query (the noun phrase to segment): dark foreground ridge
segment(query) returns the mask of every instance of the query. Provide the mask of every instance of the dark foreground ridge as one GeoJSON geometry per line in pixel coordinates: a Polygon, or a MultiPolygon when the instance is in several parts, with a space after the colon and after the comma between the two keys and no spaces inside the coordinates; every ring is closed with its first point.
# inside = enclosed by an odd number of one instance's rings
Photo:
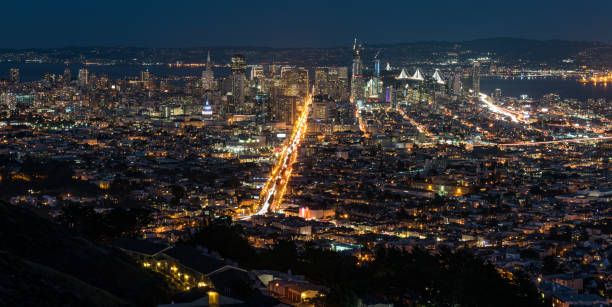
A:
{"type": "Polygon", "coordinates": [[[117,251],[96,244],[72,233],[57,225],[26,210],[0,202],[0,273],[0,306],[40,306],[44,305],[81,306],[152,306],[169,301],[170,289],[163,279],[140,267],[129,257],[117,251]]]}

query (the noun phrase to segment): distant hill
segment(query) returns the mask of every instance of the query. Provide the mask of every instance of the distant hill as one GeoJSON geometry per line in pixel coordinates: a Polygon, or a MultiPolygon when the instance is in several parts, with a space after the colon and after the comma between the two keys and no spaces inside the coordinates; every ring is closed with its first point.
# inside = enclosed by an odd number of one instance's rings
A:
{"type": "Polygon", "coordinates": [[[520,59],[532,61],[556,61],[577,56],[586,50],[612,48],[612,45],[599,42],[548,40],[537,40],[513,38],[491,38],[487,39],[481,39],[459,42],[436,42],[438,41],[406,43],[385,45],[367,45],[367,48],[376,49],[382,49],[385,54],[387,51],[396,52],[400,50],[410,54],[411,49],[415,54],[431,52],[441,52],[452,51],[465,52],[469,51],[474,54],[479,54],[483,55],[490,53],[507,60],[516,60],[520,59]]]}
{"type": "MultiPolygon", "coordinates": [[[[228,64],[233,53],[240,53],[245,55],[248,63],[274,63],[313,66],[335,65],[350,66],[352,54],[351,45],[342,46],[330,48],[277,48],[248,46],[224,47],[160,48],[120,47],[71,47],[48,49],[22,49],[18,50],[6,49],[0,50],[0,61],[24,61],[28,59],[39,59],[52,62],[62,62],[67,60],[73,62],[95,61],[130,64],[155,63],[173,63],[179,61],[187,63],[204,62],[210,49],[214,63],[228,64]]],[[[538,40],[511,38],[491,38],[457,42],[426,41],[392,44],[366,44],[364,54],[365,65],[369,68],[375,54],[380,51],[381,60],[396,66],[400,65],[423,64],[442,58],[449,52],[456,52],[459,56],[459,60],[487,55],[502,60],[504,64],[549,65],[560,65],[563,59],[573,59],[576,65],[581,64],[597,67],[612,67],[612,45],[598,42],[550,40],[538,40]]]]}
{"type": "Polygon", "coordinates": [[[48,302],[57,302],[64,306],[124,306],[128,305],[151,306],[168,302],[171,295],[169,287],[162,278],[140,267],[126,255],[91,242],[70,232],[64,228],[34,214],[28,210],[0,202],[0,268],[0,306],[25,306],[56,305],[48,302]]]}

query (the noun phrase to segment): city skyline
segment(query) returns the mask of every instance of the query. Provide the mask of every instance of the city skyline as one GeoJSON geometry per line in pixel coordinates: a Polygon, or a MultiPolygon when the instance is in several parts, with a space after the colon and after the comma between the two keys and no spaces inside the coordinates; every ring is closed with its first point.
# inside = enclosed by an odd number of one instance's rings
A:
{"type": "Polygon", "coordinates": [[[356,1],[115,1],[72,1],[3,4],[3,37],[0,47],[0,306],[134,306],[389,307],[442,306],[559,307],[612,305],[612,36],[611,2],[527,1],[502,2],[469,0],[428,2],[356,1]],[[9,49],[5,46],[39,46],[35,49],[9,49]]]}

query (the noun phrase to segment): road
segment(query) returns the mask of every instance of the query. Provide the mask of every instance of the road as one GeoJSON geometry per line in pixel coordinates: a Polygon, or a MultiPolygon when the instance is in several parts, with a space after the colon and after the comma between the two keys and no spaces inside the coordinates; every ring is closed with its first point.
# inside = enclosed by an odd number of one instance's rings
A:
{"type": "Polygon", "coordinates": [[[525,122],[521,119],[513,112],[509,110],[494,104],[493,100],[488,96],[486,94],[480,93],[479,94],[479,100],[491,111],[495,113],[503,115],[509,117],[513,122],[518,123],[522,123],[525,122]]]}
{"type": "Polygon", "coordinates": [[[507,143],[495,144],[493,145],[502,146],[533,146],[550,144],[565,143],[572,143],[588,141],[593,141],[612,140],[612,137],[608,137],[602,136],[604,137],[591,137],[581,138],[569,139],[565,139],[550,141],[545,141],[525,142],[507,143]]]}
{"type": "Polygon", "coordinates": [[[293,164],[297,158],[297,150],[307,130],[308,119],[308,115],[310,111],[312,100],[312,94],[306,100],[302,112],[296,122],[290,138],[286,141],[276,165],[271,172],[265,185],[260,193],[259,210],[254,214],[242,217],[242,219],[247,219],[254,215],[262,215],[272,211],[278,210],[282,201],[292,170],[293,164]]]}

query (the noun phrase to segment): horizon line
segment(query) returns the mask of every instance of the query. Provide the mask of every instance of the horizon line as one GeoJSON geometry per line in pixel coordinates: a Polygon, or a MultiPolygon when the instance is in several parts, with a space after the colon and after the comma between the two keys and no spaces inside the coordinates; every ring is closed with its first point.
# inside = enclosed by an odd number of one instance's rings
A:
{"type": "MultiPolygon", "coordinates": [[[[284,46],[277,46],[239,45],[214,45],[188,46],[172,47],[168,46],[164,47],[156,46],[119,45],[66,45],[59,47],[0,47],[0,51],[9,50],[47,50],[56,49],[79,48],[127,48],[150,49],[200,49],[205,48],[218,49],[241,48],[277,49],[326,49],[351,48],[349,44],[345,45],[327,46],[314,47],[312,46],[300,46],[294,47],[284,46]]],[[[374,47],[381,46],[392,46],[408,44],[429,43],[463,43],[488,40],[519,40],[539,42],[561,42],[584,43],[596,43],[608,45],[612,45],[612,42],[607,42],[600,40],[577,40],[553,38],[549,39],[541,39],[525,38],[506,36],[499,36],[497,37],[491,37],[452,41],[450,40],[420,40],[399,42],[379,43],[368,43],[362,40],[362,43],[365,47],[370,46],[374,47]]]]}

